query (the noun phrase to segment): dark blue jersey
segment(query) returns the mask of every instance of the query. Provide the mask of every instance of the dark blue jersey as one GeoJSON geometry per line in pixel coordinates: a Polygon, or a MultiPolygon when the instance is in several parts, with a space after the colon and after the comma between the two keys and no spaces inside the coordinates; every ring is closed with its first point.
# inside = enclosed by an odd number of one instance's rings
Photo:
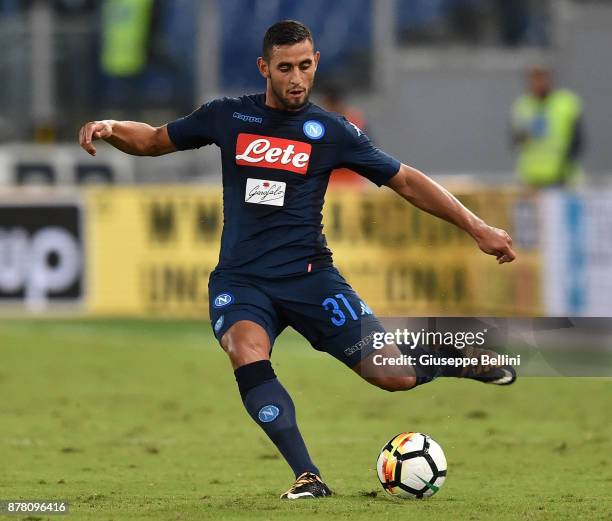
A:
{"type": "Polygon", "coordinates": [[[207,103],[191,114],[167,125],[170,138],[178,150],[192,149],[215,143],[221,150],[223,181],[224,225],[218,270],[229,270],[266,277],[288,276],[307,272],[320,267],[332,265],[331,254],[322,231],[322,209],[330,173],[335,168],[348,167],[379,185],[385,184],[399,171],[400,163],[375,147],[362,131],[342,117],[310,103],[295,112],[274,109],[265,105],[265,94],[258,94],[234,98],[222,98],[207,103]]]}

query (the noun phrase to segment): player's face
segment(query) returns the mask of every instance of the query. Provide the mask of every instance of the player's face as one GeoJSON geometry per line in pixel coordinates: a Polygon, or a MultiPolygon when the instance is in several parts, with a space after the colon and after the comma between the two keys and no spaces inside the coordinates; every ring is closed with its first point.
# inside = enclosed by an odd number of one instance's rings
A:
{"type": "Polygon", "coordinates": [[[272,102],[280,108],[287,110],[298,110],[307,103],[314,83],[315,74],[320,55],[318,51],[314,53],[313,44],[308,40],[292,45],[275,46],[272,51],[269,62],[260,58],[258,63],[261,74],[268,80],[269,87],[268,91],[275,99],[267,101],[272,102]]]}

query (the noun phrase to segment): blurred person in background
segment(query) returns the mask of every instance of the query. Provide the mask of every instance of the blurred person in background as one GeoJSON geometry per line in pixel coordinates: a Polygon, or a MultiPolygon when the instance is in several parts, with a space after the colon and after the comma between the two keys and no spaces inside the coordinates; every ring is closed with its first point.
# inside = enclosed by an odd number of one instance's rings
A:
{"type": "Polygon", "coordinates": [[[137,76],[145,71],[147,64],[153,14],[155,4],[154,0],[107,0],[102,6],[102,30],[101,63],[104,73],[111,77],[122,78],[129,78],[137,76]]]}
{"type": "Polygon", "coordinates": [[[195,81],[193,72],[194,46],[196,30],[194,16],[197,11],[197,0],[105,0],[98,12],[100,19],[100,41],[99,78],[103,94],[98,101],[99,106],[123,114],[145,113],[152,110],[168,110],[172,113],[190,111],[195,81]]]}
{"type": "Polygon", "coordinates": [[[131,111],[143,98],[141,93],[144,75],[150,65],[151,58],[150,53],[151,41],[154,29],[155,12],[159,7],[154,0],[106,0],[102,5],[100,11],[101,22],[100,63],[104,87],[104,102],[111,107],[129,107],[131,111]]]}
{"type": "MultiPolygon", "coordinates": [[[[371,138],[371,134],[367,126],[365,116],[361,110],[346,103],[344,88],[336,84],[329,84],[322,88],[322,93],[321,106],[330,112],[334,112],[343,116],[352,124],[356,126],[371,138]]],[[[350,185],[365,185],[366,182],[364,178],[348,168],[333,169],[330,179],[330,187],[334,187],[350,185]]]]}
{"type": "Polygon", "coordinates": [[[582,102],[578,95],[566,89],[555,89],[552,71],[544,66],[536,66],[529,69],[527,75],[528,91],[514,102],[512,109],[512,143],[517,153],[517,171],[522,182],[531,187],[565,187],[575,185],[581,176],[579,161],[584,148],[582,102]]]}

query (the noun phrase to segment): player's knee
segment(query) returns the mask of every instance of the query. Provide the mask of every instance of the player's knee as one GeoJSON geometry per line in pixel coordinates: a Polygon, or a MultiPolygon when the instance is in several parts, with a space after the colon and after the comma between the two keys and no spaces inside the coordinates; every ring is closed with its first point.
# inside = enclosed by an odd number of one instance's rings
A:
{"type": "Polygon", "coordinates": [[[265,342],[259,339],[247,338],[242,338],[238,340],[228,342],[226,349],[227,354],[235,365],[243,365],[251,362],[268,358],[269,353],[269,349],[265,342]]]}
{"type": "Polygon", "coordinates": [[[235,367],[237,367],[260,360],[269,358],[270,344],[267,335],[259,325],[257,328],[245,327],[233,327],[223,336],[221,344],[235,367]]]}
{"type": "Polygon", "coordinates": [[[384,377],[378,377],[370,380],[373,384],[382,389],[390,392],[403,391],[413,388],[416,384],[416,378],[412,376],[386,376],[384,377]]]}

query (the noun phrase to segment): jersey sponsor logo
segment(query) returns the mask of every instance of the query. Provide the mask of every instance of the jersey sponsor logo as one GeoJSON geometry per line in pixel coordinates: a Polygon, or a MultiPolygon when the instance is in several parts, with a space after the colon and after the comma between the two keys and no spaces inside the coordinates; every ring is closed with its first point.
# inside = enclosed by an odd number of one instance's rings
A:
{"type": "Polygon", "coordinates": [[[260,409],[258,413],[258,417],[261,422],[266,423],[274,421],[279,415],[280,411],[278,407],[274,405],[266,405],[260,409]]]}
{"type": "Polygon", "coordinates": [[[232,117],[246,122],[253,123],[261,123],[263,122],[263,118],[254,116],[246,115],[242,114],[238,112],[234,112],[232,116],[232,117]]]}
{"type": "Polygon", "coordinates": [[[303,131],[306,136],[314,140],[319,140],[324,136],[325,132],[325,128],[323,124],[318,121],[314,120],[307,120],[303,125],[303,131]]]}
{"type": "Polygon", "coordinates": [[[223,307],[228,305],[233,301],[233,297],[231,294],[227,293],[221,293],[214,298],[213,304],[215,308],[218,308],[223,307]]]}
{"type": "Polygon", "coordinates": [[[284,170],[304,175],[307,171],[312,147],[307,143],[279,138],[245,133],[240,133],[237,138],[236,149],[236,164],[254,167],[284,170]]]}
{"type": "Polygon", "coordinates": [[[245,196],[245,202],[255,204],[260,204],[276,206],[283,206],[286,187],[286,183],[284,182],[273,181],[260,179],[248,178],[246,183],[245,196]]]}

